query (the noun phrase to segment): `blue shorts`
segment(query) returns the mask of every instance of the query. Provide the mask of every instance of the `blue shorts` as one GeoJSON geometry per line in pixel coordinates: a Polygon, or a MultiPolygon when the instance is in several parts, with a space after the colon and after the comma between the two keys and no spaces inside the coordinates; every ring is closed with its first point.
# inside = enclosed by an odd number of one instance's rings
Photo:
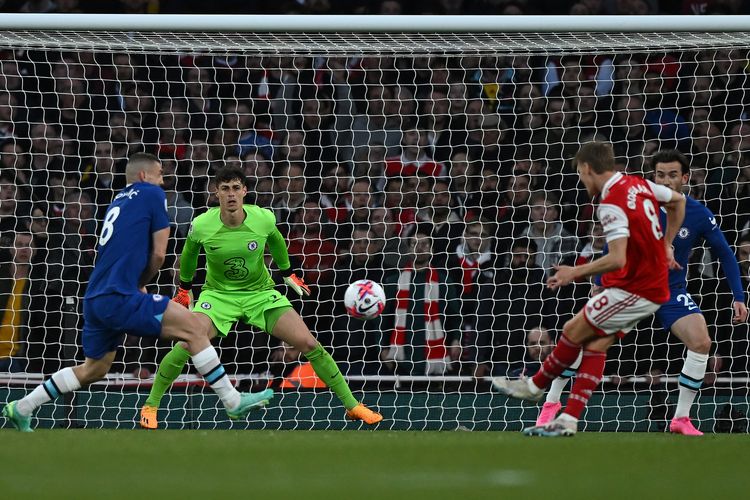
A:
{"type": "Polygon", "coordinates": [[[107,353],[115,351],[122,343],[126,334],[144,337],[158,337],[161,332],[161,321],[170,299],[164,295],[136,293],[131,295],[109,294],[83,299],[83,312],[84,324],[82,334],[82,343],[85,356],[89,358],[100,359],[107,353]]]}
{"type": "Polygon", "coordinates": [[[678,320],[686,316],[694,314],[703,314],[699,307],[694,301],[686,289],[682,288],[670,289],[670,297],[669,301],[661,305],[655,314],[664,329],[669,331],[672,325],[678,320]]]}

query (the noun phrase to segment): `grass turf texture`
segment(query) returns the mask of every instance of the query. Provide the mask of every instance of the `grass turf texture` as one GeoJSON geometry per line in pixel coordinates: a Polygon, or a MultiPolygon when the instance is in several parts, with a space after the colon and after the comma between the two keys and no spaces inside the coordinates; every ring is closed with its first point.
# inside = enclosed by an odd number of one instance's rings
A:
{"type": "Polygon", "coordinates": [[[582,433],[573,438],[558,439],[528,438],[516,433],[491,432],[211,431],[37,430],[34,434],[21,434],[8,429],[0,431],[0,489],[4,498],[220,498],[226,496],[241,498],[329,499],[348,498],[470,499],[479,498],[583,498],[712,498],[719,490],[723,498],[746,498],[750,475],[746,469],[750,451],[750,435],[707,435],[700,439],[664,434],[582,433]]]}

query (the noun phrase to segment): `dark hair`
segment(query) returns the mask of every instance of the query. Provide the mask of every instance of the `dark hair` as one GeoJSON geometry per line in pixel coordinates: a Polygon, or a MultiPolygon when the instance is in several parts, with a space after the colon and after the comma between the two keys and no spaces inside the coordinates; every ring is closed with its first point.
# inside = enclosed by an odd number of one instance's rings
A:
{"type": "Polygon", "coordinates": [[[513,240],[511,247],[512,251],[520,247],[526,248],[532,254],[537,252],[537,248],[536,244],[532,239],[525,237],[520,237],[513,240]]]}
{"type": "Polygon", "coordinates": [[[239,167],[231,165],[225,165],[218,168],[214,176],[217,186],[222,183],[230,182],[234,180],[239,180],[244,186],[246,183],[246,177],[243,170],[239,167]]]}
{"type": "Polygon", "coordinates": [[[575,157],[576,164],[587,163],[595,173],[600,174],[606,172],[615,170],[615,159],[612,144],[598,141],[593,141],[583,145],[578,151],[575,157]]]}
{"type": "Polygon", "coordinates": [[[651,158],[651,167],[655,170],[657,163],[667,163],[678,162],[681,166],[681,171],[683,175],[689,174],[690,170],[690,163],[683,153],[674,149],[658,150],[651,158]]]}

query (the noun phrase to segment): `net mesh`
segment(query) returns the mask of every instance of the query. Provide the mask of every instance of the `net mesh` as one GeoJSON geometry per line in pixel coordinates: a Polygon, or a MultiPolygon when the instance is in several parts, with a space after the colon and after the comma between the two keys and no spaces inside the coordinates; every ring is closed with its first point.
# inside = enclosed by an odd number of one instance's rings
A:
{"type": "MultiPolygon", "coordinates": [[[[693,168],[689,193],[712,210],[732,247],[738,251],[745,288],[748,283],[748,97],[746,33],[488,33],[456,34],[184,33],[0,31],[0,128],[2,264],[0,355],[4,397],[10,399],[63,366],[80,361],[81,299],[94,262],[96,243],[106,207],[123,184],[124,160],[142,149],[162,158],[173,237],[168,262],[149,291],[173,295],[177,260],[191,220],[217,202],[210,176],[220,164],[240,165],[249,177],[249,202],[272,209],[289,244],[292,262],[314,289],[312,298],[293,302],[312,331],[331,352],[360,399],[384,412],[387,429],[517,429],[536,418],[536,411],[492,392],[491,376],[534,373],[568,319],[584,304],[591,285],[579,282],[553,294],[542,285],[554,263],[583,263],[602,252],[601,232],[570,160],[580,145],[595,138],[613,142],[620,170],[648,175],[648,159],[657,149],[675,147],[689,154],[693,168]],[[363,323],[347,316],[342,302],[346,285],[363,277],[384,284],[389,303],[381,318],[363,323]],[[403,302],[396,301],[400,279],[413,282],[403,302]],[[415,259],[432,271],[407,271],[415,259]]],[[[675,399],[684,348],[649,318],[610,352],[605,385],[590,403],[584,429],[639,430],[662,428],[675,399]]],[[[242,388],[271,385],[282,390],[273,407],[234,427],[269,428],[344,428],[343,409],[327,391],[306,388],[309,380],[296,378],[305,358],[263,333],[240,323],[219,345],[222,362],[242,388]]],[[[747,412],[748,325],[731,325],[732,296],[712,250],[700,246],[691,257],[688,289],[704,313],[714,342],[706,386],[697,404],[699,420],[717,424],[726,405],[747,412]]],[[[111,377],[76,396],[45,407],[38,415],[43,426],[131,427],[168,344],[127,336],[111,377]]],[[[214,396],[191,370],[178,380],[161,412],[167,427],[230,427],[214,396]]]]}

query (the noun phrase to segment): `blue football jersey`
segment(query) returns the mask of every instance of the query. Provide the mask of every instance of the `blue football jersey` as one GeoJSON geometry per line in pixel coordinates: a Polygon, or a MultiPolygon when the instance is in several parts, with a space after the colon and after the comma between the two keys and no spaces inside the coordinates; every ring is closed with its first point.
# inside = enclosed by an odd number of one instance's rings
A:
{"type": "Polygon", "coordinates": [[[152,248],[152,233],[169,227],[165,192],[158,186],[142,182],[129,184],[117,195],[107,210],[99,238],[97,259],[84,298],[89,298],[110,293],[132,294],[138,292],[138,284],[140,276],[147,266],[152,248]]]}
{"type": "MultiPolygon", "coordinates": [[[[711,211],[705,206],[691,197],[686,196],[685,218],[673,242],[675,259],[683,268],[669,271],[669,289],[686,288],[686,277],[689,258],[694,247],[699,245],[703,238],[709,245],[713,256],[719,258],[723,269],[736,300],[744,301],[744,293],[741,283],[739,269],[735,255],[729,246],[711,211]]],[[[666,227],[666,212],[662,209],[660,216],[662,227],[666,227]]]]}

